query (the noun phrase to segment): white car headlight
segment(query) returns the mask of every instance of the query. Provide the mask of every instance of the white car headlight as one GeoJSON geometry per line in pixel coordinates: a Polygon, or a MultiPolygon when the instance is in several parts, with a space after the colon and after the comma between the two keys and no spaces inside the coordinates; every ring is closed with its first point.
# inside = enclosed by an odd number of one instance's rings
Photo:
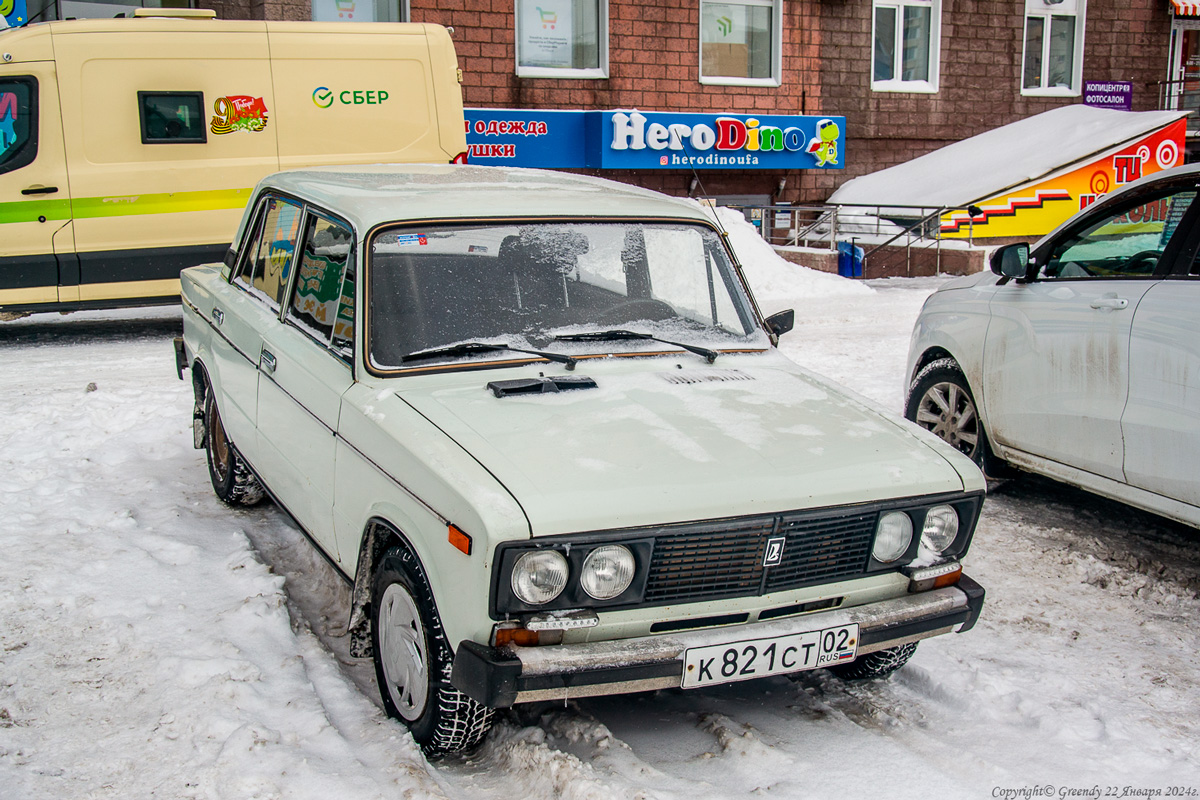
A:
{"type": "Polygon", "coordinates": [[[938,505],[928,511],[922,533],[922,543],[928,548],[938,553],[944,552],[956,539],[959,528],[959,520],[958,515],[954,508],[948,505],[938,505]]]}
{"type": "Polygon", "coordinates": [[[620,545],[601,546],[589,553],[583,563],[580,583],[587,594],[596,600],[610,600],[622,594],[629,586],[634,576],[635,564],[634,557],[628,548],[620,545]]]}
{"type": "Polygon", "coordinates": [[[907,550],[911,542],[913,533],[913,525],[910,517],[906,513],[895,511],[882,514],[877,527],[872,554],[877,561],[884,563],[889,563],[901,557],[907,550]]]}
{"type": "Polygon", "coordinates": [[[565,587],[569,570],[567,561],[561,553],[555,550],[538,550],[525,553],[518,558],[514,566],[511,581],[512,590],[520,600],[530,605],[542,605],[551,601],[559,596],[565,587]]]}

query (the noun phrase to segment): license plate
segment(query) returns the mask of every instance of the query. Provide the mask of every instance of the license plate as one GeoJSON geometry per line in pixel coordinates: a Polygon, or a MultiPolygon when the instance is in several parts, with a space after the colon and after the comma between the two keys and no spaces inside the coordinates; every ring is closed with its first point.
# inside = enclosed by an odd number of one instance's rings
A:
{"type": "Polygon", "coordinates": [[[692,648],[685,651],[682,688],[692,688],[814,669],[851,661],[857,656],[858,624],[850,624],[816,631],[692,648]]]}

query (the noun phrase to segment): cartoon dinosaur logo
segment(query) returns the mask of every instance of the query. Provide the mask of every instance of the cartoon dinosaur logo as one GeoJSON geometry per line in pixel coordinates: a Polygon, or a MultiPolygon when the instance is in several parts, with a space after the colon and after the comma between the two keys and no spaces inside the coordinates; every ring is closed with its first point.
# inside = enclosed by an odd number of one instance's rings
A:
{"type": "Polygon", "coordinates": [[[817,136],[810,140],[807,152],[816,154],[817,166],[838,166],[838,151],[837,142],[841,132],[837,123],[830,119],[823,119],[817,122],[817,136]]]}

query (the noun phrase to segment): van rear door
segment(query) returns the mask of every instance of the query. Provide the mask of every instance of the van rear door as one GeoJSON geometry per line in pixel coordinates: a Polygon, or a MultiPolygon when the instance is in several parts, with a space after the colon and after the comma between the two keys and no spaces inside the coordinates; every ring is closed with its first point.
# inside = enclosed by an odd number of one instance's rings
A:
{"type": "Polygon", "coordinates": [[[59,284],[71,287],[79,283],[78,264],[71,252],[69,232],[71,209],[60,117],[57,82],[53,61],[0,64],[0,244],[0,309],[13,310],[59,301],[59,284]],[[55,254],[55,235],[62,230],[67,246],[61,265],[55,254]]]}

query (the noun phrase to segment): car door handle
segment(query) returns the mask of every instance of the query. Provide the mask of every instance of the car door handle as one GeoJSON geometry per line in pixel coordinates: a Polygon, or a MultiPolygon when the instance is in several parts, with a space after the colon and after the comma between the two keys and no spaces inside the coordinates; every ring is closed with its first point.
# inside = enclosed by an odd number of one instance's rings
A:
{"type": "Polygon", "coordinates": [[[1113,297],[1102,297],[1091,300],[1090,304],[1091,308],[1100,310],[1107,309],[1113,310],[1127,308],[1129,303],[1128,299],[1113,297]]]}
{"type": "Polygon", "coordinates": [[[54,186],[32,186],[21,190],[21,195],[31,195],[50,194],[58,192],[58,187],[54,186]]]}
{"type": "Polygon", "coordinates": [[[221,309],[214,307],[211,312],[211,315],[216,324],[219,326],[223,323],[223,313],[221,309]]]}
{"type": "Polygon", "coordinates": [[[263,369],[269,374],[274,374],[276,367],[276,358],[270,351],[263,349],[260,355],[260,363],[263,369]]]}

